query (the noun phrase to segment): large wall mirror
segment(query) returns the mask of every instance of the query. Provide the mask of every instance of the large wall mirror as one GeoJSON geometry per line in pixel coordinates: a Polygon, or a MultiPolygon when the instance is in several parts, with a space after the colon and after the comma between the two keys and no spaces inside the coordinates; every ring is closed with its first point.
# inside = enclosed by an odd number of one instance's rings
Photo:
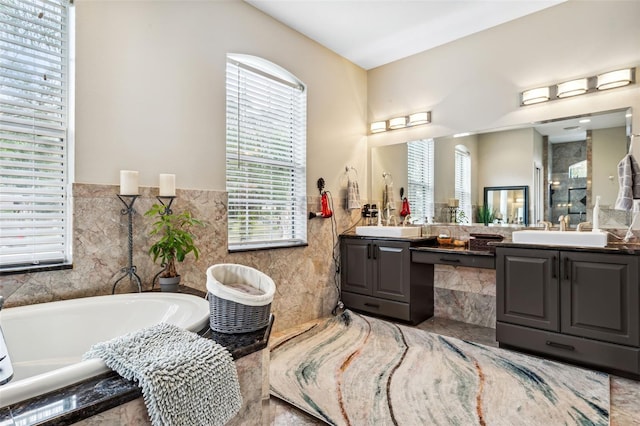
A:
{"type": "MultiPolygon", "coordinates": [[[[434,222],[450,222],[449,199],[455,198],[455,151],[457,146],[464,146],[471,157],[471,199],[473,214],[468,223],[481,223],[480,214],[484,208],[484,187],[528,187],[526,219],[523,211],[523,222],[534,224],[544,220],[557,224],[559,215],[570,215],[570,227],[590,220],[595,197],[601,196],[600,228],[624,228],[630,224],[630,213],[613,210],[618,190],[617,164],[628,151],[629,138],[631,134],[631,107],[530,124],[497,131],[485,131],[460,137],[443,137],[435,139],[434,167],[434,222]]],[[[407,144],[371,147],[370,185],[373,203],[379,200],[384,188],[383,172],[392,174],[396,189],[407,186],[407,144]]],[[[414,218],[421,221],[426,218],[414,218]]]]}

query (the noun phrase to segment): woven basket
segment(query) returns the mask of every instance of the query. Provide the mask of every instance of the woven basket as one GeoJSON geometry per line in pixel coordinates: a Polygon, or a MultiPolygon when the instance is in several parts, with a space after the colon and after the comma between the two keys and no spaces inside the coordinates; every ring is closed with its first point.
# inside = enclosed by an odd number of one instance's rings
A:
{"type": "Polygon", "coordinates": [[[230,334],[252,332],[265,327],[269,324],[271,303],[275,292],[275,285],[272,279],[265,274],[255,269],[243,265],[231,264],[220,264],[209,267],[207,271],[207,285],[210,310],[210,328],[215,331],[230,334]],[[228,286],[233,283],[247,285],[259,290],[262,294],[250,294],[235,287],[228,286]]]}
{"type": "Polygon", "coordinates": [[[469,250],[495,252],[495,247],[488,244],[490,242],[500,242],[503,240],[503,236],[496,234],[477,234],[471,233],[469,241],[469,250]]]}

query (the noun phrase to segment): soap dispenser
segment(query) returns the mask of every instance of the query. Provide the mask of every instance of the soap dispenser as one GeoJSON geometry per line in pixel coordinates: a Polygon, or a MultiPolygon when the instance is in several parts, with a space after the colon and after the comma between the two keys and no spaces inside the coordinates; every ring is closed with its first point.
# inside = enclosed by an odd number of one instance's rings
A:
{"type": "Polygon", "coordinates": [[[596,202],[593,209],[592,220],[592,232],[600,232],[599,225],[600,202],[600,196],[596,196],[596,202]]]}

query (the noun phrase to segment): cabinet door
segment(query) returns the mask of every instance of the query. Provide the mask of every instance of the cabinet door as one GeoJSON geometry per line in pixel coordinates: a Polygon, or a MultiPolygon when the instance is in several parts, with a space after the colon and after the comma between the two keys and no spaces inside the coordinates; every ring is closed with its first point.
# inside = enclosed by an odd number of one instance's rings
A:
{"type": "Polygon", "coordinates": [[[371,240],[345,239],[341,239],[341,290],[361,294],[372,295],[371,277],[372,273],[372,256],[373,244],[371,240]]]}
{"type": "Polygon", "coordinates": [[[378,240],[373,240],[373,255],[374,261],[372,282],[373,284],[373,296],[396,301],[409,302],[410,284],[410,256],[409,243],[405,242],[378,240]]]}
{"type": "Polygon", "coordinates": [[[533,327],[544,330],[559,331],[559,281],[557,276],[559,255],[558,251],[512,248],[497,248],[496,255],[496,277],[497,321],[533,327]]]}
{"type": "Polygon", "coordinates": [[[640,304],[638,288],[638,257],[629,255],[567,252],[562,252],[561,257],[562,274],[561,289],[561,331],[567,334],[627,345],[638,346],[640,342],[640,325],[638,312],[640,304]]]}

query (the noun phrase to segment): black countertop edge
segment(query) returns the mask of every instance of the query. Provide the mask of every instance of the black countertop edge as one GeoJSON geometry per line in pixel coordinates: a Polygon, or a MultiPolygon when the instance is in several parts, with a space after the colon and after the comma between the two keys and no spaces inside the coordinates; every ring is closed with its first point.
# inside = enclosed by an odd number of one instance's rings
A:
{"type": "Polygon", "coordinates": [[[514,243],[510,241],[505,241],[501,242],[489,242],[488,244],[494,247],[513,248],[521,248],[536,249],[569,251],[598,253],[621,254],[640,256],[640,244],[636,243],[610,243],[605,247],[592,247],[570,246],[555,245],[533,244],[514,243]]]}
{"type": "Polygon", "coordinates": [[[488,250],[471,250],[466,248],[460,247],[459,248],[451,247],[433,246],[435,247],[423,246],[409,248],[413,251],[432,252],[451,254],[456,254],[470,256],[480,256],[495,257],[495,253],[488,250]]]}
{"type": "Polygon", "coordinates": [[[394,241],[409,242],[413,244],[417,244],[432,245],[437,244],[437,236],[404,237],[395,237],[369,236],[359,235],[350,232],[346,233],[340,234],[340,237],[344,238],[359,239],[374,239],[379,240],[394,241]]]}
{"type": "MultiPolygon", "coordinates": [[[[52,426],[69,425],[136,399],[142,396],[141,390],[135,382],[123,378],[116,373],[112,371],[57,390],[53,392],[35,397],[0,409],[0,423],[7,421],[14,422],[24,419],[39,419],[35,421],[29,421],[28,425],[41,425],[52,426]]],[[[213,331],[208,327],[199,333],[202,337],[210,338],[226,348],[235,360],[267,348],[275,316],[271,315],[269,324],[265,327],[253,332],[237,334],[227,334],[213,331]]],[[[180,291],[192,293],[191,289],[180,291]]]]}

